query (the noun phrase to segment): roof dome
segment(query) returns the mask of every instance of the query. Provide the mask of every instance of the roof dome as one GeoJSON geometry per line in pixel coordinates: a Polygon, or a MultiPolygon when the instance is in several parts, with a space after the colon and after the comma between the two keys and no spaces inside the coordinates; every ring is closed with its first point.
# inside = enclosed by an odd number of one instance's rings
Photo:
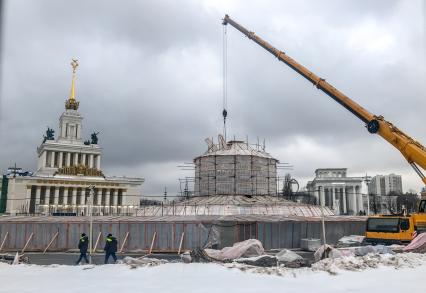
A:
{"type": "Polygon", "coordinates": [[[247,142],[239,140],[231,140],[226,143],[222,135],[219,135],[219,143],[215,145],[209,137],[205,140],[208,146],[208,150],[202,155],[196,158],[208,156],[233,156],[237,155],[246,156],[254,156],[277,160],[278,163],[278,160],[274,158],[268,153],[265,150],[264,146],[256,145],[251,145],[247,142]]]}

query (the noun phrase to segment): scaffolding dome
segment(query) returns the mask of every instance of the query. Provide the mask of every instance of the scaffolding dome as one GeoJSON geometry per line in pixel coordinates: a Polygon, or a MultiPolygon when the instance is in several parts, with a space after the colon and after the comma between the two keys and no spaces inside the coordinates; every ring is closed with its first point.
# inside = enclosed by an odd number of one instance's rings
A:
{"type": "Polygon", "coordinates": [[[223,137],[219,135],[219,144],[214,144],[211,139],[206,139],[208,146],[208,150],[202,155],[194,158],[195,171],[194,195],[199,196],[222,195],[277,195],[277,164],[279,161],[266,152],[264,146],[262,147],[258,144],[254,146],[245,141],[233,140],[225,143],[223,137]]]}

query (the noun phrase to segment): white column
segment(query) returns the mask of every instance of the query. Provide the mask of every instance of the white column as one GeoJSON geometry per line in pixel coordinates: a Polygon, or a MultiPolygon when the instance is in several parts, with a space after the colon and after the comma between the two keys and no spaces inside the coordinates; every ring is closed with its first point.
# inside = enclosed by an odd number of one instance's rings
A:
{"type": "Polygon", "coordinates": [[[78,153],[74,153],[74,165],[77,166],[78,164],[78,153]]]}
{"type": "Polygon", "coordinates": [[[54,199],[54,203],[57,207],[59,200],[59,188],[61,187],[57,186],[55,188],[54,199]]]}
{"type": "Polygon", "coordinates": [[[46,186],[45,197],[45,205],[49,205],[50,197],[50,186],[46,186]]]}
{"type": "Polygon", "coordinates": [[[84,152],[82,155],[82,164],[86,166],[86,155],[84,152]]]}
{"type": "Polygon", "coordinates": [[[71,155],[68,151],[66,154],[66,167],[69,167],[71,163],[71,155]]]}
{"type": "Polygon", "coordinates": [[[26,209],[22,211],[28,213],[29,213],[29,208],[31,196],[31,187],[30,185],[28,189],[27,187],[26,195],[27,194],[26,198],[27,198],[25,202],[26,202],[25,208],[26,209]]]}
{"type": "Polygon", "coordinates": [[[49,152],[51,153],[50,162],[50,167],[54,167],[55,152],[53,151],[49,152]]]}
{"type": "Polygon", "coordinates": [[[97,164],[96,169],[100,170],[100,160],[101,156],[99,155],[97,155],[97,159],[96,162],[97,164]]]}
{"type": "Polygon", "coordinates": [[[362,195],[360,191],[361,191],[361,186],[356,186],[357,203],[357,208],[358,206],[357,214],[360,211],[364,210],[362,195]]]}
{"type": "Polygon", "coordinates": [[[48,152],[50,151],[45,151],[44,154],[44,159],[43,157],[44,161],[44,166],[47,167],[48,167],[48,162],[49,164],[48,159],[48,152]]]}
{"type": "Polygon", "coordinates": [[[79,139],[81,138],[81,124],[77,124],[76,128],[77,130],[77,134],[76,138],[79,139]]]}
{"type": "Polygon", "coordinates": [[[58,158],[59,162],[58,163],[58,167],[60,168],[64,167],[62,166],[63,158],[63,152],[59,152],[59,157],[58,158]]]}
{"type": "Polygon", "coordinates": [[[37,213],[39,211],[40,199],[41,190],[41,186],[37,186],[36,188],[36,192],[35,207],[35,212],[37,213]]]}
{"type": "Polygon", "coordinates": [[[332,200],[331,207],[334,209],[336,209],[335,202],[336,204],[335,195],[335,187],[332,187],[332,191],[331,202],[332,200]]]}
{"type": "Polygon", "coordinates": [[[72,205],[76,205],[77,195],[77,189],[75,186],[72,191],[72,205]]]}
{"type": "Polygon", "coordinates": [[[111,207],[110,206],[110,189],[107,189],[106,192],[106,198],[105,203],[106,209],[106,213],[109,214],[110,212],[111,207]]]}
{"type": "Polygon", "coordinates": [[[69,188],[67,187],[64,188],[63,201],[63,205],[67,205],[68,204],[69,188]]]}
{"type": "Polygon", "coordinates": [[[124,189],[122,192],[121,198],[122,196],[121,201],[121,206],[123,206],[127,204],[127,199],[126,197],[127,193],[124,189]]]}
{"type": "Polygon", "coordinates": [[[319,190],[320,190],[320,204],[321,206],[325,206],[325,191],[324,186],[321,186],[319,190]]]}
{"type": "Polygon", "coordinates": [[[112,196],[113,196],[113,205],[116,206],[117,206],[118,202],[118,191],[119,190],[115,189],[112,196]]]}
{"type": "Polygon", "coordinates": [[[89,167],[92,168],[94,167],[93,162],[94,164],[94,156],[95,155],[91,154],[89,156],[89,167]]]}
{"type": "Polygon", "coordinates": [[[93,203],[96,205],[100,206],[102,203],[102,188],[98,188],[98,191],[97,202],[93,203]]]}
{"type": "Polygon", "coordinates": [[[356,193],[355,186],[351,186],[352,191],[350,195],[351,200],[350,209],[355,216],[356,214],[357,208],[356,193]]]}
{"type": "Polygon", "coordinates": [[[342,189],[342,199],[343,213],[346,214],[347,212],[347,208],[346,193],[346,187],[345,185],[342,189]]]}

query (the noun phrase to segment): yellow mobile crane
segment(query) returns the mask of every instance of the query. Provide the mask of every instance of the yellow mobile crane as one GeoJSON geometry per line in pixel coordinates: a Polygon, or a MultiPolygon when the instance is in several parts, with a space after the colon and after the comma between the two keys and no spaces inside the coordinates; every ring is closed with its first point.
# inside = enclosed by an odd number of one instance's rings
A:
{"type": "MultiPolygon", "coordinates": [[[[363,122],[370,133],[379,135],[401,152],[401,153],[426,185],[426,178],[419,167],[426,171],[426,148],[418,142],[400,130],[395,126],[381,116],[377,116],[371,113],[327,82],[281,51],[277,49],[254,33],[248,30],[233,20],[226,14],[222,24],[225,25],[229,24],[269,52],[305,78],[314,85],[348,110],[363,122]]],[[[411,241],[414,233],[426,230],[426,199],[423,198],[420,202],[418,209],[418,213],[410,215],[403,214],[399,215],[385,215],[369,217],[367,221],[366,234],[366,240],[370,242],[398,243],[411,241]]]]}

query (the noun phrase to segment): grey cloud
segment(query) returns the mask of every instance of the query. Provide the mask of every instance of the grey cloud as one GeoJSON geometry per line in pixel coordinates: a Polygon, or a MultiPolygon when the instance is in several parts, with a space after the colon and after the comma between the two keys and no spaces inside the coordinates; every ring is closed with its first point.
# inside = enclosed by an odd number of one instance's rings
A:
{"type": "MultiPolygon", "coordinates": [[[[86,137],[94,130],[101,131],[100,142],[104,150],[103,167],[111,174],[141,176],[146,178],[146,194],[161,194],[164,186],[177,190],[177,177],[189,175],[173,167],[205,151],[204,137],[217,135],[222,129],[221,106],[221,18],[227,13],[330,82],[375,114],[381,114],[421,141],[426,142],[422,121],[426,90],[424,82],[426,76],[424,14],[418,13],[421,2],[393,1],[300,1],[296,2],[260,1],[227,3],[188,1],[41,1],[35,2],[9,1],[6,6],[5,40],[0,125],[0,166],[2,170],[15,162],[26,168],[35,169],[35,150],[47,125],[56,127],[70,87],[70,57],[78,57],[80,61],[77,83],[77,96],[81,103],[80,111],[85,118],[83,128],[86,137]],[[367,51],[371,43],[382,37],[383,44],[379,42],[375,51],[367,51]],[[367,34],[368,41],[363,42],[363,34],[367,34]]],[[[411,176],[407,181],[413,188],[420,186],[399,154],[378,137],[369,135],[360,121],[264,50],[229,26],[229,135],[245,138],[247,134],[252,141],[265,138],[273,155],[296,166],[292,175],[301,178],[312,178],[314,169],[327,166],[348,167],[353,173],[364,173],[369,170],[398,171],[411,176]]]]}

